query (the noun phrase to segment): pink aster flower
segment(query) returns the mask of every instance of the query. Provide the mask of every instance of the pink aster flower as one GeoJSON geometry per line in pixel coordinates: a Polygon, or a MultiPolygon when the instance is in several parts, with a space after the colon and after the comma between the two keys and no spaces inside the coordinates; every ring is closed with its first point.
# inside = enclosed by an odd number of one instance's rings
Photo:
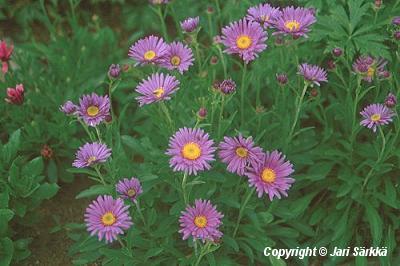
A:
{"type": "Polygon", "coordinates": [[[97,235],[100,242],[104,237],[107,244],[117,240],[118,235],[124,234],[124,230],[128,230],[133,224],[128,210],[129,206],[124,205],[123,199],[113,199],[112,196],[104,195],[105,196],[100,196],[95,200],[87,207],[86,212],[84,216],[87,229],[90,233],[91,236],[97,235]]]}
{"type": "Polygon", "coordinates": [[[193,65],[193,60],[194,62],[192,50],[186,45],[180,42],[172,42],[168,47],[168,51],[166,55],[160,64],[162,66],[170,70],[176,69],[182,74],[189,69],[190,66],[193,65]]]}
{"type": "Polygon", "coordinates": [[[87,143],[80,147],[78,151],[76,153],[76,158],[72,165],[77,168],[82,168],[89,167],[98,163],[104,163],[110,157],[111,153],[111,149],[110,149],[104,144],[96,142],[92,143],[87,143]]]}
{"type": "Polygon", "coordinates": [[[369,56],[359,56],[353,64],[353,70],[358,74],[362,76],[363,80],[367,82],[372,82],[374,78],[375,77],[385,77],[387,71],[385,71],[385,66],[387,63],[387,61],[381,58],[377,59],[373,57],[369,56]]]}
{"type": "Polygon", "coordinates": [[[173,76],[167,75],[169,74],[164,75],[163,73],[155,73],[146,79],[142,80],[142,81],[137,87],[135,91],[142,95],[135,98],[139,103],[140,106],[144,106],[143,105],[170,99],[170,96],[178,90],[180,82],[173,76]]]}
{"type": "Polygon", "coordinates": [[[316,86],[320,86],[320,82],[327,82],[327,75],[326,71],[322,68],[318,66],[305,63],[298,66],[298,74],[302,75],[306,81],[318,85],[316,86]]]}
{"type": "Polygon", "coordinates": [[[388,108],[382,104],[372,104],[364,108],[362,112],[360,112],[364,119],[360,122],[360,125],[364,126],[371,129],[372,127],[373,132],[376,132],[377,127],[383,125],[388,124],[392,121],[392,117],[396,114],[388,108]]]}
{"type": "Polygon", "coordinates": [[[169,148],[166,153],[166,154],[171,156],[170,163],[170,167],[175,171],[184,171],[185,173],[197,175],[197,172],[207,170],[211,168],[210,162],[214,161],[214,153],[216,149],[213,145],[214,141],[209,139],[209,134],[205,133],[204,130],[197,128],[194,129],[185,127],[178,130],[170,139],[169,144],[169,148]]]}
{"type": "Polygon", "coordinates": [[[199,20],[200,20],[199,16],[193,18],[191,17],[190,17],[181,22],[180,23],[182,30],[187,33],[190,33],[196,30],[199,24],[199,20]]]}
{"type": "Polygon", "coordinates": [[[142,194],[142,187],[139,180],[137,178],[133,177],[131,179],[125,178],[124,179],[119,181],[116,185],[116,190],[119,195],[123,198],[125,199],[129,199],[133,202],[136,202],[137,197],[141,194],[142,194]]]}
{"type": "Polygon", "coordinates": [[[220,225],[222,224],[221,220],[224,215],[217,211],[216,207],[212,205],[210,201],[206,200],[197,199],[194,206],[187,206],[186,210],[182,212],[182,214],[179,220],[181,229],[179,231],[183,236],[183,240],[187,240],[191,235],[195,241],[198,239],[204,241],[214,241],[218,240],[222,237],[223,233],[219,229],[220,225]]]}
{"type": "Polygon", "coordinates": [[[266,3],[267,4],[260,4],[256,6],[251,7],[248,9],[246,18],[250,21],[260,23],[260,25],[266,28],[273,26],[273,22],[278,18],[281,16],[281,12],[279,8],[275,8],[270,5],[266,3]]]}
{"type": "Polygon", "coordinates": [[[107,95],[105,96],[100,96],[95,93],[90,94],[92,95],[83,95],[79,100],[78,116],[88,125],[94,127],[101,123],[110,113],[110,101],[107,95]]]}
{"type": "Polygon", "coordinates": [[[163,58],[166,54],[168,50],[168,46],[162,38],[151,35],[143,39],[138,40],[135,44],[130,47],[128,55],[130,57],[137,61],[136,65],[154,64],[158,64],[163,58]]]}
{"type": "Polygon", "coordinates": [[[24,101],[24,89],[23,84],[19,84],[14,88],[7,88],[7,98],[5,98],[5,101],[11,104],[17,105],[21,105],[24,101]]]}
{"type": "Polygon", "coordinates": [[[281,16],[277,18],[274,22],[274,27],[278,30],[272,34],[274,35],[279,34],[294,36],[292,37],[297,38],[302,36],[307,37],[307,33],[310,31],[309,27],[316,22],[314,11],[310,9],[299,7],[296,8],[292,6],[283,9],[281,16]]]}
{"type": "Polygon", "coordinates": [[[269,199],[272,201],[275,196],[280,199],[282,195],[287,196],[287,191],[295,180],[289,177],[294,171],[293,166],[289,161],[285,161],[285,156],[281,152],[274,150],[276,151],[269,152],[267,151],[262,158],[262,162],[251,168],[245,174],[249,180],[249,185],[255,187],[259,198],[264,194],[268,194],[269,199]]]}
{"type": "Polygon", "coordinates": [[[259,163],[263,157],[264,153],[260,147],[256,147],[252,138],[253,137],[244,138],[241,134],[237,137],[224,137],[224,141],[219,144],[219,156],[222,162],[227,163],[227,171],[243,176],[247,167],[251,165],[254,167],[259,163]]]}
{"type": "Polygon", "coordinates": [[[2,70],[3,74],[7,73],[8,71],[8,63],[12,54],[14,48],[13,45],[7,46],[7,44],[3,39],[0,43],[0,60],[2,64],[2,70]]]}
{"type": "Polygon", "coordinates": [[[222,42],[227,48],[223,51],[229,54],[237,54],[244,60],[246,64],[258,57],[258,54],[267,48],[267,46],[265,43],[267,39],[267,34],[260,25],[259,23],[247,21],[246,19],[242,19],[242,20],[234,22],[227,26],[222,29],[222,42]]]}

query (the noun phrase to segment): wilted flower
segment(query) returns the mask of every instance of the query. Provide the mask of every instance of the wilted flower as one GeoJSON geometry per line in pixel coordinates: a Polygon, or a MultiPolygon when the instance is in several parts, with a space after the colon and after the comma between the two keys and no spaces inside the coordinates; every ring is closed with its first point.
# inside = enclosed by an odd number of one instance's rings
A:
{"type": "Polygon", "coordinates": [[[212,65],[216,65],[218,62],[218,57],[216,56],[212,56],[210,59],[210,64],[212,65]]]}
{"type": "Polygon", "coordinates": [[[316,22],[314,11],[310,9],[299,7],[295,8],[292,6],[282,9],[282,15],[277,18],[274,22],[274,27],[278,30],[272,34],[277,34],[290,35],[296,38],[302,36],[307,37],[307,33],[310,31],[309,27],[316,22]]]}
{"type": "Polygon", "coordinates": [[[376,132],[377,126],[378,126],[390,123],[392,121],[392,117],[396,114],[382,104],[372,104],[364,108],[362,112],[360,112],[364,119],[359,124],[368,128],[372,128],[373,132],[376,132]]]}
{"type": "Polygon", "coordinates": [[[123,199],[113,199],[112,196],[104,195],[105,196],[100,196],[89,205],[84,216],[87,229],[90,233],[91,236],[97,235],[100,242],[104,237],[106,242],[106,243],[110,243],[117,239],[118,235],[123,234],[125,230],[129,229],[133,224],[128,210],[130,206],[124,205],[123,199]]]}
{"type": "Polygon", "coordinates": [[[199,24],[199,22],[200,18],[198,16],[193,18],[191,17],[190,17],[181,22],[180,23],[182,30],[187,33],[190,33],[196,30],[199,24]]]}
{"type": "Polygon", "coordinates": [[[389,93],[386,98],[385,100],[385,104],[388,108],[392,108],[396,106],[397,102],[397,98],[396,97],[393,93],[389,93]]]}
{"type": "Polygon", "coordinates": [[[162,60],[160,65],[170,70],[176,69],[182,74],[189,69],[190,66],[193,65],[193,60],[194,62],[192,50],[186,45],[180,42],[174,42],[170,44],[169,43],[167,53],[163,59],[162,60]]]}
{"type": "Polygon", "coordinates": [[[76,153],[76,158],[72,165],[77,168],[82,168],[89,167],[98,163],[104,163],[110,157],[111,153],[111,149],[110,149],[104,144],[96,142],[92,143],[87,143],[80,147],[78,151],[76,153]]]}
{"type": "Polygon", "coordinates": [[[353,68],[355,72],[361,75],[365,81],[370,82],[373,80],[375,76],[379,77],[383,77],[385,69],[384,68],[387,63],[388,62],[382,59],[383,58],[375,59],[374,57],[368,56],[360,56],[353,64],[353,68]]]}
{"type": "Polygon", "coordinates": [[[256,166],[262,159],[264,154],[261,148],[256,146],[252,138],[253,137],[244,138],[241,134],[237,137],[224,137],[224,141],[219,144],[219,156],[222,162],[227,163],[227,170],[232,173],[235,173],[241,176],[243,176],[247,167],[251,165],[256,166]]]}
{"type": "Polygon", "coordinates": [[[41,155],[46,159],[51,159],[53,156],[53,151],[49,145],[45,144],[42,148],[41,151],[41,155]]]}
{"type": "Polygon", "coordinates": [[[278,82],[280,85],[284,85],[287,84],[288,80],[287,74],[286,73],[282,73],[278,74],[277,72],[276,77],[276,78],[278,82]]]}
{"type": "Polygon", "coordinates": [[[261,163],[257,164],[257,166],[250,168],[248,172],[245,173],[249,180],[249,185],[255,187],[259,197],[266,193],[271,201],[274,197],[281,198],[281,195],[287,196],[287,191],[295,180],[289,177],[294,171],[293,166],[289,161],[285,161],[285,156],[281,152],[275,151],[270,152],[266,152],[261,160],[261,163]]]}
{"type": "Polygon", "coordinates": [[[138,40],[135,44],[130,47],[129,51],[128,56],[136,60],[136,65],[155,64],[159,63],[168,51],[168,46],[162,38],[151,35],[143,39],[138,40]]]}
{"type": "Polygon", "coordinates": [[[125,199],[129,199],[133,202],[135,203],[137,198],[143,191],[142,192],[142,187],[139,180],[137,178],[133,177],[131,179],[125,178],[124,179],[119,181],[116,185],[116,190],[119,195],[123,198],[125,199]]]}
{"type": "Polygon", "coordinates": [[[140,106],[144,106],[143,105],[170,99],[172,94],[176,92],[179,88],[178,87],[180,83],[175,77],[167,74],[165,75],[162,73],[154,73],[146,79],[142,80],[140,84],[137,87],[135,91],[142,95],[135,98],[139,103],[140,106]]]}
{"type": "Polygon", "coordinates": [[[105,96],[100,96],[95,93],[90,94],[92,95],[84,95],[80,98],[79,103],[78,114],[81,119],[88,125],[94,127],[104,121],[105,117],[110,114],[110,101],[107,95],[105,96]]]}
{"type": "Polygon", "coordinates": [[[339,57],[343,54],[343,50],[342,49],[337,47],[338,48],[334,48],[332,51],[332,54],[337,57],[339,57]]]}
{"type": "Polygon", "coordinates": [[[218,240],[222,237],[223,233],[219,231],[219,227],[222,223],[221,220],[224,215],[216,210],[216,207],[212,205],[210,201],[206,200],[196,199],[194,207],[188,205],[186,209],[182,214],[179,220],[181,229],[178,232],[183,234],[183,240],[185,240],[192,236],[194,240],[200,239],[204,242],[207,240],[210,241],[214,241],[218,240]]]}
{"type": "Polygon", "coordinates": [[[397,26],[400,25],[400,16],[396,16],[398,17],[394,17],[392,20],[392,24],[397,26]]]}
{"type": "Polygon", "coordinates": [[[326,71],[318,66],[305,63],[302,64],[298,66],[298,74],[302,75],[306,81],[312,84],[312,83],[318,86],[320,86],[320,82],[327,82],[327,75],[326,71]]]}
{"type": "Polygon", "coordinates": [[[109,69],[108,73],[109,77],[114,78],[118,78],[120,74],[121,70],[120,65],[118,64],[112,64],[109,68],[109,69]]]}
{"type": "Polygon", "coordinates": [[[281,12],[279,8],[275,8],[268,4],[259,4],[259,5],[251,7],[248,9],[246,18],[250,21],[254,22],[258,22],[262,26],[265,28],[270,27],[272,26],[274,21],[281,16],[281,12]]]}
{"type": "Polygon", "coordinates": [[[214,8],[212,6],[208,6],[207,9],[207,14],[213,14],[214,12],[214,8]]]}
{"type": "Polygon", "coordinates": [[[310,91],[310,95],[313,97],[317,97],[318,95],[318,89],[314,88],[313,87],[310,91]]]}
{"type": "Polygon", "coordinates": [[[78,106],[74,104],[74,103],[70,101],[66,101],[63,105],[61,105],[59,109],[61,110],[59,111],[61,111],[67,115],[71,115],[75,114],[78,109],[78,106]]]}
{"type": "Polygon", "coordinates": [[[3,40],[1,41],[0,42],[0,60],[2,63],[2,71],[4,74],[8,72],[8,63],[9,61],[14,48],[13,45],[7,46],[7,43],[3,40]]]}
{"type": "Polygon", "coordinates": [[[218,87],[220,91],[224,94],[230,94],[234,92],[235,92],[236,88],[236,83],[231,79],[227,79],[218,84],[218,87]]]}
{"type": "Polygon", "coordinates": [[[222,43],[227,47],[223,52],[230,54],[237,54],[244,60],[246,64],[253,60],[257,58],[259,53],[266,49],[267,45],[265,43],[267,39],[267,34],[259,24],[259,23],[247,21],[246,19],[242,19],[242,20],[234,22],[227,26],[222,29],[222,43]]]}
{"type": "Polygon", "coordinates": [[[24,102],[24,88],[22,84],[18,84],[15,88],[7,88],[7,98],[5,98],[5,101],[11,104],[20,105],[24,102]]]}
{"type": "Polygon", "coordinates": [[[173,171],[184,171],[185,173],[197,175],[197,172],[207,170],[211,168],[210,162],[214,161],[214,153],[216,149],[213,145],[214,144],[213,140],[209,139],[209,134],[205,133],[204,130],[197,128],[186,128],[186,127],[178,130],[169,140],[169,148],[165,154],[172,156],[169,162],[173,171]]]}

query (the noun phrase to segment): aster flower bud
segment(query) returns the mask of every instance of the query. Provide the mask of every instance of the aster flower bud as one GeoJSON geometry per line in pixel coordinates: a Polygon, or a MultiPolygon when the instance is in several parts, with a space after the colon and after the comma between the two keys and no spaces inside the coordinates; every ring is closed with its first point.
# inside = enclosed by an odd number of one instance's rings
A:
{"type": "Polygon", "coordinates": [[[389,93],[386,98],[385,100],[385,104],[388,108],[392,108],[396,106],[397,102],[397,98],[396,97],[393,93],[389,93]]]}
{"type": "Polygon", "coordinates": [[[281,74],[276,74],[276,79],[280,85],[286,85],[288,81],[288,78],[286,73],[279,73],[281,74]]]}
{"type": "Polygon", "coordinates": [[[394,38],[397,40],[400,40],[400,31],[396,31],[394,34],[394,38]]]}
{"type": "Polygon", "coordinates": [[[180,23],[182,30],[187,33],[191,33],[195,31],[197,28],[198,27],[200,18],[198,16],[194,18],[190,17],[181,22],[180,23]]]}
{"type": "Polygon", "coordinates": [[[77,112],[78,107],[70,101],[65,102],[63,105],[61,105],[59,109],[61,110],[59,111],[61,111],[67,115],[71,115],[75,114],[76,110],[77,112]]]}
{"type": "Polygon", "coordinates": [[[375,8],[380,8],[382,4],[382,0],[375,0],[375,8]]]}
{"type": "Polygon", "coordinates": [[[197,114],[200,120],[201,119],[205,119],[207,115],[207,109],[203,107],[201,107],[198,112],[197,114]]]}
{"type": "Polygon", "coordinates": [[[398,17],[394,17],[392,21],[392,24],[396,26],[399,26],[400,24],[400,16],[396,16],[398,17]]]}
{"type": "Polygon", "coordinates": [[[332,54],[337,57],[339,57],[343,54],[343,50],[342,49],[337,47],[338,48],[334,48],[332,51],[332,54]]]}
{"type": "Polygon", "coordinates": [[[214,8],[212,6],[208,6],[207,9],[207,13],[209,14],[213,14],[214,12],[214,8]]]}
{"type": "Polygon", "coordinates": [[[212,56],[210,60],[210,64],[212,65],[216,65],[218,62],[218,57],[216,56],[212,56]]]}
{"type": "Polygon", "coordinates": [[[233,93],[236,89],[236,83],[231,79],[227,79],[220,83],[219,86],[220,91],[224,94],[229,94],[233,93]]]}
{"type": "Polygon", "coordinates": [[[109,68],[108,74],[110,78],[118,78],[120,74],[121,70],[120,65],[118,64],[112,64],[109,68]]]}
{"type": "Polygon", "coordinates": [[[45,144],[42,148],[41,151],[41,155],[46,159],[51,159],[53,156],[53,151],[49,145],[45,144]]]}
{"type": "Polygon", "coordinates": [[[313,97],[317,97],[318,95],[318,90],[316,88],[312,88],[310,92],[310,95],[313,97]]]}
{"type": "Polygon", "coordinates": [[[330,70],[332,70],[336,68],[336,66],[335,62],[331,59],[327,61],[327,68],[330,70]]]}
{"type": "Polygon", "coordinates": [[[22,84],[18,84],[17,86],[16,84],[16,88],[7,88],[7,98],[4,100],[7,102],[11,104],[20,105],[24,102],[24,88],[22,84]]]}

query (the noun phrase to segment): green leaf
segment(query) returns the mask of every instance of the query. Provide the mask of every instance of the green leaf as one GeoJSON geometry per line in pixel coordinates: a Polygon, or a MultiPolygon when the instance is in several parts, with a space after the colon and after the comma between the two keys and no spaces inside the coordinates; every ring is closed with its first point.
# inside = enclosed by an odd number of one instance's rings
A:
{"type": "Polygon", "coordinates": [[[47,166],[47,176],[50,183],[56,183],[58,179],[58,175],[57,166],[54,160],[50,160],[47,166]]]}
{"type": "Polygon", "coordinates": [[[11,135],[9,139],[8,143],[3,146],[3,150],[2,152],[3,156],[3,160],[4,160],[6,164],[9,164],[11,161],[16,155],[20,145],[20,139],[21,133],[20,128],[13,133],[11,135]]]}
{"type": "Polygon", "coordinates": [[[379,246],[381,242],[382,238],[383,230],[383,225],[380,216],[377,211],[369,202],[365,202],[364,204],[365,208],[366,216],[368,222],[369,222],[374,246],[379,246]]]}
{"type": "Polygon", "coordinates": [[[90,188],[83,191],[78,194],[75,198],[78,199],[100,195],[105,194],[111,194],[112,192],[112,187],[109,185],[94,185],[90,187],[90,188]]]}
{"type": "Polygon", "coordinates": [[[38,157],[33,159],[24,166],[23,167],[21,173],[21,174],[23,177],[28,176],[34,177],[38,176],[42,173],[44,166],[43,162],[42,157],[38,157]]]}
{"type": "Polygon", "coordinates": [[[285,261],[279,258],[275,257],[271,255],[269,257],[270,263],[271,261],[272,266],[286,266],[286,265],[285,261]]]}
{"type": "Polygon", "coordinates": [[[0,266],[6,266],[10,265],[13,256],[14,250],[14,248],[13,243],[11,239],[7,237],[0,239],[0,266]]]}
{"type": "Polygon", "coordinates": [[[33,194],[32,196],[36,198],[41,200],[44,199],[49,199],[56,195],[59,189],[59,186],[55,183],[49,184],[51,183],[43,183],[33,194]]]}

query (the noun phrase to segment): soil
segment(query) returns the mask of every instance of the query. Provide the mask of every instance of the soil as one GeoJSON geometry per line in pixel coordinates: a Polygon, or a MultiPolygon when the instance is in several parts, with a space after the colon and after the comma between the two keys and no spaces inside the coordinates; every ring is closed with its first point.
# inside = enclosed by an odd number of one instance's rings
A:
{"type": "Polygon", "coordinates": [[[29,230],[27,237],[32,237],[33,240],[29,246],[31,253],[27,260],[24,260],[21,265],[25,265],[56,266],[60,265],[65,266],[72,265],[71,258],[67,253],[70,246],[73,242],[68,237],[64,228],[52,234],[50,230],[58,224],[52,216],[58,216],[61,224],[72,223],[82,223],[85,209],[89,203],[90,199],[75,199],[75,196],[81,191],[93,184],[92,180],[82,177],[76,177],[72,183],[61,183],[59,191],[55,197],[42,203],[39,209],[40,213],[40,221],[29,230]]]}

